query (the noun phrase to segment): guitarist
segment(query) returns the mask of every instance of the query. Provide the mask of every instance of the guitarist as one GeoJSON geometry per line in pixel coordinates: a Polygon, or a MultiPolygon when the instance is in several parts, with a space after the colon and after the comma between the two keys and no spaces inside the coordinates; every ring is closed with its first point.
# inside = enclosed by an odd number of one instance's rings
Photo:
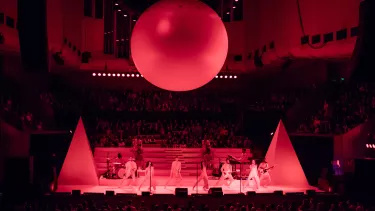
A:
{"type": "Polygon", "coordinates": [[[226,161],[225,165],[224,163],[223,165],[220,170],[221,170],[222,174],[220,178],[215,185],[216,186],[220,185],[219,184],[220,182],[221,184],[223,180],[228,179],[229,181],[228,186],[229,188],[231,184],[234,180],[233,176],[232,175],[232,166],[230,164],[230,159],[227,158],[226,161]]]}
{"type": "Polygon", "coordinates": [[[260,181],[260,185],[265,188],[271,183],[271,177],[269,173],[269,171],[274,167],[269,167],[268,163],[264,160],[259,165],[258,170],[260,177],[259,175],[260,181]]]}

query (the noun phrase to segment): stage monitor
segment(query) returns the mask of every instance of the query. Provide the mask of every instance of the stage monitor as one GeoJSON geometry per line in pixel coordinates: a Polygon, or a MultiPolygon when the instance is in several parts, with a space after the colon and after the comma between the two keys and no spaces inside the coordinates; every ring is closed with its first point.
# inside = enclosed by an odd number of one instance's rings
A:
{"type": "Polygon", "coordinates": [[[208,193],[213,196],[223,196],[223,192],[221,187],[219,188],[210,188],[208,193]]]}
{"type": "Polygon", "coordinates": [[[188,189],[186,188],[176,188],[175,191],[175,195],[180,197],[184,197],[188,196],[188,189]]]}

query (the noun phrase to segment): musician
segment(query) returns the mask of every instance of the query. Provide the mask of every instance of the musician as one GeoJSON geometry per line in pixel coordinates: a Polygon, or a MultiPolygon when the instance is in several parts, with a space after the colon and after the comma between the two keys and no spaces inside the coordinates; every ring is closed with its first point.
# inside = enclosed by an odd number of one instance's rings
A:
{"type": "Polygon", "coordinates": [[[228,186],[229,188],[231,184],[234,180],[232,174],[231,176],[232,170],[232,166],[230,164],[230,159],[227,158],[226,161],[226,163],[222,166],[220,170],[221,170],[222,174],[220,178],[215,185],[216,186],[218,186],[223,180],[228,179],[229,181],[228,186]]]}
{"type": "Polygon", "coordinates": [[[124,162],[123,158],[121,153],[118,153],[116,158],[114,159],[114,163],[118,163],[123,164],[124,162]]]}
{"type": "Polygon", "coordinates": [[[164,189],[166,187],[172,179],[175,179],[177,182],[178,186],[179,186],[182,180],[181,171],[181,162],[180,162],[178,157],[176,155],[175,159],[176,160],[172,162],[171,168],[170,177],[165,185],[164,189]]]}
{"type": "Polygon", "coordinates": [[[260,180],[258,174],[258,167],[256,163],[255,159],[253,159],[250,166],[250,172],[248,177],[246,183],[245,183],[243,188],[245,189],[250,184],[250,180],[254,180],[253,181],[255,184],[255,190],[257,190],[259,188],[260,184],[260,180]]]}
{"type": "Polygon", "coordinates": [[[207,170],[206,164],[203,160],[201,163],[201,173],[198,180],[197,181],[193,187],[193,191],[195,188],[202,179],[204,183],[203,189],[206,191],[209,189],[208,183],[208,179],[207,170]]]}
{"type": "Polygon", "coordinates": [[[265,188],[271,183],[271,177],[269,173],[270,168],[267,162],[266,161],[262,161],[260,164],[258,169],[260,177],[260,185],[265,188]]]}
{"type": "Polygon", "coordinates": [[[125,167],[126,173],[121,183],[121,186],[125,180],[129,179],[130,176],[132,180],[132,181],[133,182],[128,185],[135,184],[135,177],[136,179],[135,173],[137,169],[137,166],[135,162],[134,163],[134,158],[130,157],[128,161],[127,163],[126,161],[125,167]]]}
{"type": "Polygon", "coordinates": [[[151,161],[147,161],[146,164],[146,169],[145,176],[140,185],[138,189],[140,192],[141,187],[143,186],[146,181],[150,181],[151,185],[150,183],[149,191],[151,192],[151,186],[154,190],[155,192],[156,188],[156,182],[154,178],[154,167],[152,162],[151,161]]]}
{"type": "Polygon", "coordinates": [[[133,151],[136,163],[138,167],[143,168],[144,163],[143,152],[142,145],[140,144],[138,144],[136,149],[133,151]]]}
{"type": "Polygon", "coordinates": [[[207,168],[211,169],[213,165],[212,163],[213,159],[213,155],[210,147],[208,145],[205,149],[204,153],[203,154],[203,159],[205,163],[207,168]]]}

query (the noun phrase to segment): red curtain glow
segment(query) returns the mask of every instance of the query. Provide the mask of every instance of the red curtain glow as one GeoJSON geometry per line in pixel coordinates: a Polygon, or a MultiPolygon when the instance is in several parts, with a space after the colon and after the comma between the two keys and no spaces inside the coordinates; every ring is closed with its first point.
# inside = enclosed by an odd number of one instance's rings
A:
{"type": "Polygon", "coordinates": [[[173,91],[186,91],[198,88],[206,84],[214,78],[221,69],[226,59],[228,48],[228,38],[226,30],[223,23],[218,15],[210,7],[199,1],[173,0],[162,0],[149,8],[141,15],[134,28],[131,39],[131,47],[132,57],[135,64],[140,73],[151,83],[160,88],[173,91]]]}

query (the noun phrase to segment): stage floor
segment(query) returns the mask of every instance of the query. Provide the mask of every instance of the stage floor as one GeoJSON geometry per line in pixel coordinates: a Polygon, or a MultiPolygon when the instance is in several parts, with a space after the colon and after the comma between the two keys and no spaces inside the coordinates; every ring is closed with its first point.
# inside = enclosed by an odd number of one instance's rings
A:
{"type": "MultiPolygon", "coordinates": [[[[149,182],[146,182],[139,192],[138,189],[138,185],[142,178],[138,178],[136,181],[136,185],[130,186],[126,185],[132,182],[129,180],[124,182],[124,185],[120,186],[121,180],[106,179],[100,178],[98,186],[90,186],[68,185],[59,185],[57,192],[70,192],[73,190],[81,190],[81,194],[88,193],[104,193],[107,191],[115,191],[116,195],[118,193],[134,194],[141,195],[142,192],[148,191],[149,186],[149,182]]],[[[272,193],[277,190],[281,190],[285,193],[298,192],[306,192],[306,190],[314,190],[317,192],[324,192],[313,186],[306,187],[274,186],[269,186],[266,188],[260,187],[256,192],[259,193],[272,193]]],[[[156,181],[156,191],[152,192],[155,194],[175,194],[176,182],[172,180],[165,189],[164,186],[168,179],[168,177],[158,176],[160,177],[155,177],[156,181]]],[[[188,194],[207,194],[208,192],[203,189],[203,181],[200,182],[198,189],[193,190],[192,187],[196,181],[197,177],[184,177],[179,187],[182,188],[188,188],[188,194]]],[[[230,194],[245,193],[248,191],[254,191],[251,187],[244,190],[240,186],[240,180],[234,180],[230,188],[223,184],[222,189],[224,194],[230,194]]],[[[215,187],[217,180],[209,179],[209,187],[215,187]]]]}

